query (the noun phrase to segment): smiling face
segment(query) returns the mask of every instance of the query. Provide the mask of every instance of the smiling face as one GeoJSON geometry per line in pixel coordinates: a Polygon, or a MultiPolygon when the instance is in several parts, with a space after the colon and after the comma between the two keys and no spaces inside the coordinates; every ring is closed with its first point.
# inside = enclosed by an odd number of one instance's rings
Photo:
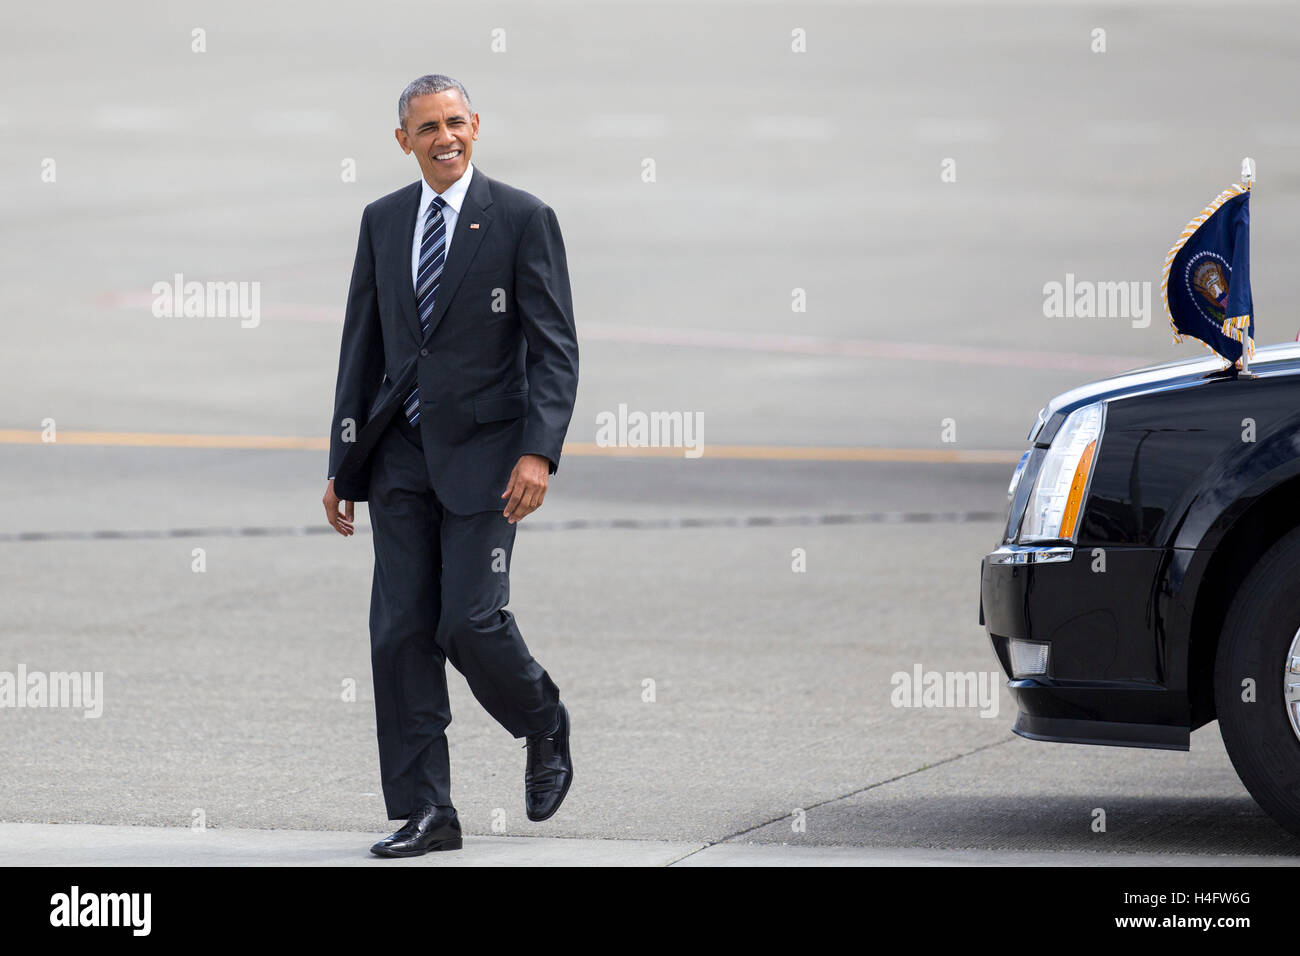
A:
{"type": "Polygon", "coordinates": [[[471,114],[458,90],[450,89],[415,97],[410,100],[404,126],[395,130],[396,139],[405,153],[415,154],[424,178],[436,192],[442,193],[464,174],[470,160],[479,125],[479,114],[471,114]]]}

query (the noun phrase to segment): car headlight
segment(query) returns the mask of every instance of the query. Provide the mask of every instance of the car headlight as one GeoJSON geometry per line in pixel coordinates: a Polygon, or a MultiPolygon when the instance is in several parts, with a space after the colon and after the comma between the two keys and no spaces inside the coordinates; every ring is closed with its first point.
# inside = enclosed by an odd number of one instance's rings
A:
{"type": "Polygon", "coordinates": [[[1044,458],[1029,499],[1019,537],[1020,542],[1048,540],[1074,540],[1103,424],[1104,404],[1099,402],[1075,410],[1068,417],[1055,436],[1044,458]]]}

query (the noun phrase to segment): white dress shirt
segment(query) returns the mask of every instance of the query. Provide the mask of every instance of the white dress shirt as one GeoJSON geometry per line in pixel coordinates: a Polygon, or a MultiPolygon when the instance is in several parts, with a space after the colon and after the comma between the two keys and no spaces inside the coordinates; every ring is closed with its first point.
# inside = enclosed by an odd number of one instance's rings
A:
{"type": "MultiPolygon", "coordinates": [[[[442,214],[445,221],[446,237],[444,249],[444,257],[449,255],[452,238],[458,218],[474,169],[471,161],[463,175],[440,195],[446,204],[443,208],[442,214]]],[[[429,207],[437,193],[422,176],[421,182],[422,187],[420,204],[413,239],[411,253],[413,288],[418,278],[421,247],[424,234],[429,207]]]]}

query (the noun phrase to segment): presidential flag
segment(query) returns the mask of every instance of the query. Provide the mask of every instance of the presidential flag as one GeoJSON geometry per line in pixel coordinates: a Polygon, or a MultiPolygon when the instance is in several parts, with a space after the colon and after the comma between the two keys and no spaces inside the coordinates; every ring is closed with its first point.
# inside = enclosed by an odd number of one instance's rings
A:
{"type": "Polygon", "coordinates": [[[1192,336],[1225,359],[1229,367],[1245,355],[1247,360],[1254,355],[1254,323],[1249,271],[1249,206],[1251,175],[1229,187],[1187,225],[1166,258],[1162,275],[1162,296],[1176,343],[1192,336]]]}

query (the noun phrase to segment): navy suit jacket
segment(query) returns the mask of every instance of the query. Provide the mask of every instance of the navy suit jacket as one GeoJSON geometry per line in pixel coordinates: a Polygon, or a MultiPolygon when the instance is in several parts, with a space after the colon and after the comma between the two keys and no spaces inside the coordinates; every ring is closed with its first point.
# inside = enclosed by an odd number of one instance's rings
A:
{"type": "Polygon", "coordinates": [[[543,455],[555,473],[575,402],[578,377],[578,349],[565,250],[555,212],[536,196],[491,178],[476,166],[460,211],[436,295],[428,335],[422,332],[411,274],[411,255],[421,190],[420,180],[371,203],[363,211],[342,336],[327,474],[335,477],[335,492],[342,500],[367,501],[374,445],[417,381],[421,400],[420,431],[432,486],[443,506],[460,515],[505,508],[503,493],[516,460],[523,454],[543,455]]]}

